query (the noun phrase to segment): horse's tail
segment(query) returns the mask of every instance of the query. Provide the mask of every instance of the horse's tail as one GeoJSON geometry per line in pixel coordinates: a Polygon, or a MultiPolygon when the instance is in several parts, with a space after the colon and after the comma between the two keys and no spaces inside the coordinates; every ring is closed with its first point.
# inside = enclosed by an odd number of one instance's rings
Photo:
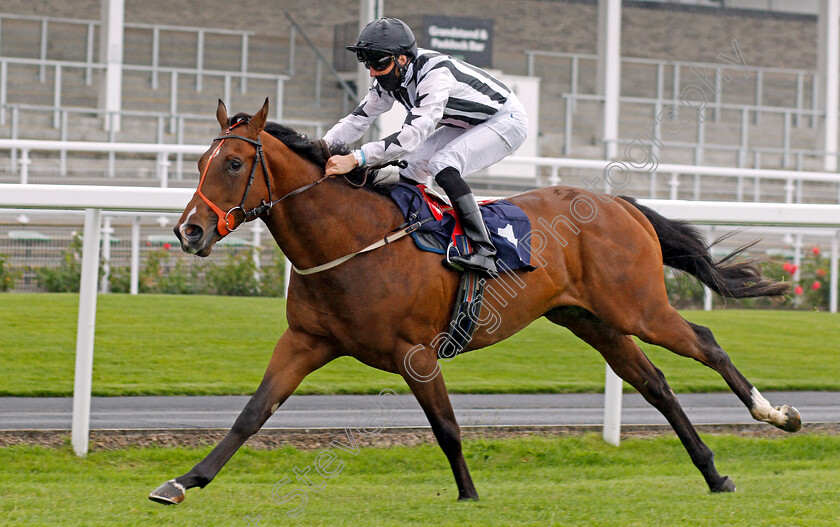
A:
{"type": "Polygon", "coordinates": [[[789,284],[775,281],[761,275],[761,270],[758,261],[754,260],[735,262],[734,258],[753,246],[758,240],[741,247],[717,262],[714,261],[701,233],[695,228],[683,222],[668,219],[649,208],[637,203],[633,198],[622,196],[620,197],[642,212],[654,228],[659,240],[665,265],[689,273],[720,295],[732,298],[761,297],[780,297],[789,291],[789,284]]]}

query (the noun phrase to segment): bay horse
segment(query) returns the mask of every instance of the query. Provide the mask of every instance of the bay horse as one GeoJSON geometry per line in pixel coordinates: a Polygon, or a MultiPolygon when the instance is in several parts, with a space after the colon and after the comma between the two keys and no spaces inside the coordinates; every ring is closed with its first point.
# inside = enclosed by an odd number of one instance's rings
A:
{"type": "MultiPolygon", "coordinates": [[[[188,488],[207,486],[242,444],[262,426],[308,374],[340,356],[351,356],[367,365],[402,376],[423,409],[454,474],[460,500],[479,498],[463,456],[459,429],[439,367],[435,341],[447,327],[460,275],[441,265],[441,255],[417,250],[408,237],[390,241],[387,246],[343,260],[401,227],[404,218],[390,199],[370,188],[359,189],[324,173],[329,152],[322,140],[311,140],[278,123],[267,123],[268,99],[255,115],[239,114],[230,119],[221,99],[216,114],[222,132],[198,162],[201,181],[174,229],[185,252],[207,257],[217,241],[247,221],[260,218],[294,267],[286,303],[288,327],[277,343],[261,382],[224,439],[187,473],[162,484],[148,497],[163,504],[181,503],[188,488]]],[[[511,336],[541,316],[566,328],[600,352],[613,370],[665,416],[713,493],[735,491],[733,480],[718,473],[711,450],[702,442],[661,373],[634,342],[632,336],[696,360],[718,372],[755,418],[792,433],[802,427],[798,411],[790,406],[773,407],[734,366],[707,328],[688,322],[668,303],[662,264],[690,273],[721,295],[734,298],[783,295],[789,286],[762,277],[756,262],[733,260],[744,248],[715,263],[699,232],[690,226],[666,218],[628,198],[603,195],[572,187],[557,186],[520,193],[508,199],[523,209],[533,225],[528,244],[536,270],[504,272],[486,284],[485,304],[476,318],[480,325],[465,351],[483,348],[511,336]]],[[[360,176],[358,167],[350,176],[360,176]]]]}

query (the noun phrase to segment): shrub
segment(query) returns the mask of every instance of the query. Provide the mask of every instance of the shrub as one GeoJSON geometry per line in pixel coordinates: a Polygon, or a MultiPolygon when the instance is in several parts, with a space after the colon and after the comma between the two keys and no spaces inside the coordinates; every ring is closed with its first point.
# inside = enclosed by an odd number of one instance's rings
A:
{"type": "Polygon", "coordinates": [[[40,267],[34,269],[36,282],[48,292],[79,292],[80,287],[82,248],[82,238],[78,233],[74,233],[68,248],[64,251],[59,267],[40,267]]]}
{"type": "Polygon", "coordinates": [[[201,278],[199,265],[187,265],[182,258],[175,257],[175,265],[170,267],[168,271],[163,277],[161,283],[160,292],[167,294],[201,294],[210,293],[209,289],[201,278]]]}
{"type": "Polygon", "coordinates": [[[256,277],[256,266],[253,260],[251,250],[227,255],[222,263],[210,265],[206,273],[206,279],[211,291],[219,295],[238,296],[256,296],[259,292],[259,284],[256,277]]]}
{"type": "MultiPolygon", "coordinates": [[[[187,265],[179,255],[170,253],[168,247],[164,247],[148,252],[144,264],[138,272],[138,291],[142,293],[187,294],[201,294],[209,291],[201,282],[200,269],[197,265],[187,265]],[[174,259],[174,265],[170,262],[174,259]]],[[[112,268],[109,279],[111,292],[118,293],[130,293],[130,267],[124,267],[112,268]]]]}
{"type": "MultiPolygon", "coordinates": [[[[830,290],[829,275],[830,261],[822,256],[821,250],[817,247],[813,247],[801,261],[800,278],[794,293],[800,300],[802,306],[810,309],[825,310],[829,309],[830,290]]],[[[796,270],[791,268],[791,276],[796,270]]]]}
{"type": "Polygon", "coordinates": [[[109,290],[114,293],[130,293],[130,267],[119,267],[113,268],[110,269],[109,280],[109,290]]]}
{"type": "Polygon", "coordinates": [[[158,293],[161,289],[161,283],[163,279],[164,269],[162,261],[168,257],[168,252],[162,248],[147,252],[145,265],[140,268],[138,279],[138,288],[140,293],[158,293]]]}
{"type": "Polygon", "coordinates": [[[261,266],[260,293],[262,296],[283,297],[285,294],[285,286],[284,282],[285,278],[285,258],[281,250],[275,246],[273,252],[273,264],[261,266]]]}
{"type": "Polygon", "coordinates": [[[22,271],[15,271],[6,265],[6,256],[1,254],[0,255],[0,292],[8,291],[13,288],[16,282],[22,275],[22,271]]]}

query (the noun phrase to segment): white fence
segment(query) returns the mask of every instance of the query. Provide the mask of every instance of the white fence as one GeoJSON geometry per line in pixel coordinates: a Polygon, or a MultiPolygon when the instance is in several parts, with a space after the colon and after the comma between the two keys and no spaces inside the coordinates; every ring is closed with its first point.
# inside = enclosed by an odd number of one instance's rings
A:
{"type": "MultiPolygon", "coordinates": [[[[650,175],[650,196],[656,195],[657,176],[664,173],[669,176],[667,184],[670,189],[670,199],[677,199],[681,184],[679,175],[690,175],[693,179],[693,192],[696,198],[700,188],[702,178],[736,178],[738,183],[736,201],[743,201],[747,195],[744,191],[745,181],[754,182],[752,199],[758,201],[761,180],[780,181],[785,182],[785,203],[793,203],[801,201],[801,182],[838,183],[837,195],[825,198],[831,202],[840,203],[840,174],[832,172],[821,172],[767,169],[758,169],[654,163],[652,158],[648,158],[645,163],[636,163],[629,161],[614,161],[562,158],[534,157],[508,157],[499,164],[530,164],[551,169],[548,184],[555,185],[561,183],[560,169],[588,169],[597,171],[600,175],[597,184],[591,189],[611,193],[621,190],[629,177],[628,173],[650,175]]],[[[0,149],[4,143],[0,141],[0,149]]]]}
{"type": "MultiPolygon", "coordinates": [[[[803,202],[803,183],[816,183],[836,185],[831,194],[821,191],[819,202],[840,204],[840,174],[832,172],[737,168],[655,163],[655,156],[649,155],[645,162],[592,160],[565,158],[513,156],[500,162],[499,167],[529,165],[549,170],[545,179],[523,178],[511,173],[508,178],[523,188],[540,186],[544,184],[555,185],[565,181],[561,169],[593,171],[598,176],[595,190],[611,192],[621,191],[633,175],[642,175],[649,178],[648,197],[656,197],[663,173],[668,176],[669,199],[680,198],[680,188],[686,176],[692,180],[692,199],[698,199],[704,180],[736,179],[736,184],[733,199],[737,201],[767,201],[762,194],[762,183],[783,182],[785,203],[803,202]],[[750,196],[748,185],[752,191],[750,196]]],[[[148,154],[156,158],[155,172],[158,185],[165,188],[169,185],[169,170],[174,156],[176,166],[175,172],[179,180],[183,177],[182,155],[197,155],[205,152],[210,145],[190,145],[71,141],[51,141],[0,139],[0,150],[9,150],[12,163],[11,169],[19,175],[17,182],[28,184],[33,152],[55,152],[59,154],[58,174],[66,174],[67,152],[108,153],[108,177],[113,177],[114,153],[148,154]]],[[[640,142],[636,143],[639,148],[646,147],[640,142]]],[[[102,184],[108,184],[105,177],[102,184]]]]}
{"type": "MultiPolygon", "coordinates": [[[[65,185],[34,185],[0,184],[0,207],[85,209],[86,213],[77,337],[77,345],[71,442],[77,455],[84,455],[88,448],[93,354],[102,209],[145,211],[180,211],[192,196],[192,190],[136,187],[96,187],[65,185]]],[[[833,228],[831,252],[831,312],[837,311],[838,235],[840,227],[840,205],[824,205],[709,202],[688,202],[677,200],[642,200],[643,204],[670,218],[708,224],[814,226],[833,228]]],[[[619,443],[622,383],[607,367],[604,439],[614,444],[619,443]]]]}

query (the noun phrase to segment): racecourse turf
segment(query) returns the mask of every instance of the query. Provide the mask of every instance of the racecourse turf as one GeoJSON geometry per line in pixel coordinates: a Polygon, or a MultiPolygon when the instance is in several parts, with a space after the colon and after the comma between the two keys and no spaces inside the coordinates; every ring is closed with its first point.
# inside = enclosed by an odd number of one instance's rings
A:
{"type": "Polygon", "coordinates": [[[445,458],[436,445],[363,449],[355,455],[340,450],[328,470],[337,473],[327,480],[310,469],[311,489],[296,480],[294,470],[305,471],[314,464],[319,451],[301,451],[288,447],[272,451],[241,450],[206,489],[190,489],[183,504],[169,507],[147,501],[147,494],[163,482],[186,471],[210,449],[152,448],[91,452],[85,459],[75,457],[69,448],[14,447],[0,448],[0,526],[250,526],[413,526],[645,526],[823,527],[840,525],[840,437],[814,434],[776,438],[747,438],[722,435],[703,436],[716,455],[717,467],[739,485],[736,494],[711,494],[677,439],[670,437],[625,440],[619,448],[608,445],[596,436],[465,441],[465,455],[481,499],[476,502],[456,502],[457,490],[445,458]]]}
{"type": "MultiPolygon", "coordinates": [[[[258,385],[277,339],[286,328],[284,299],[276,298],[111,294],[98,297],[92,393],[101,396],[134,395],[194,395],[251,394],[258,385]]],[[[709,327],[744,375],[761,390],[840,390],[840,362],[837,358],[837,344],[840,340],[840,316],[831,313],[784,310],[742,310],[731,308],[712,311],[683,311],[686,319],[709,327]]],[[[605,365],[600,355],[565,329],[540,319],[513,337],[484,350],[467,353],[440,365],[450,392],[471,393],[602,392],[605,365]]],[[[78,304],[78,294],[7,294],[0,295],[0,396],[72,396],[78,304]]],[[[307,377],[296,394],[379,393],[384,387],[406,392],[406,385],[398,376],[375,370],[349,358],[341,358],[307,377]]],[[[675,392],[727,391],[727,386],[716,373],[694,361],[653,346],[642,345],[644,350],[664,373],[675,392]]]]}

